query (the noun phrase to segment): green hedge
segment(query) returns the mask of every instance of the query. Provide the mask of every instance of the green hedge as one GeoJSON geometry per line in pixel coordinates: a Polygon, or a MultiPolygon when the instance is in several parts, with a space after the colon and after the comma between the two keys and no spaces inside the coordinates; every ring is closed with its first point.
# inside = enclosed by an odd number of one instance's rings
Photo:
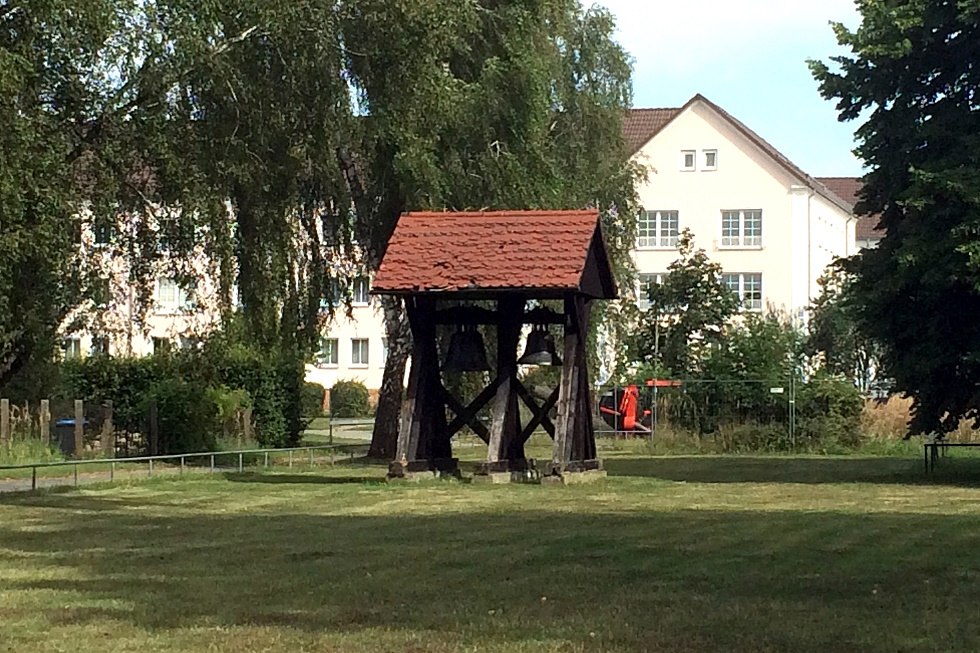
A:
{"type": "Polygon", "coordinates": [[[302,362],[273,356],[242,346],[227,346],[217,343],[198,350],[176,352],[170,355],[139,358],[95,357],[64,362],[61,375],[61,394],[67,398],[84,398],[88,401],[112,400],[114,408],[113,420],[117,429],[144,433],[148,431],[149,404],[156,402],[160,437],[159,453],[174,453],[215,449],[217,434],[227,429],[229,409],[251,405],[257,444],[273,447],[289,446],[298,442],[304,423],[301,403],[303,376],[302,362]]]}
{"type": "Polygon", "coordinates": [[[354,418],[370,416],[369,393],[365,385],[357,381],[347,380],[340,380],[332,387],[330,393],[330,416],[337,418],[354,418]]]}

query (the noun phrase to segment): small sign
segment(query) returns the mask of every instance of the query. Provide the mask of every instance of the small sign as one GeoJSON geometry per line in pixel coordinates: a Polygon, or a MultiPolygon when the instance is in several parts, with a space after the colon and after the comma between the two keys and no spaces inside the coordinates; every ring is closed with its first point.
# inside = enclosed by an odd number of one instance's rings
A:
{"type": "Polygon", "coordinates": [[[784,392],[784,388],[782,387],[771,387],[768,391],[772,394],[783,394],[784,392]]]}

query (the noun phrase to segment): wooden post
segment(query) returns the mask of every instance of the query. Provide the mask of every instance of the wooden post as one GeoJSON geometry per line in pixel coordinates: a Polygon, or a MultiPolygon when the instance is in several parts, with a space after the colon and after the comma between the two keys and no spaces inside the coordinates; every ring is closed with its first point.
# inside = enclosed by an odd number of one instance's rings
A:
{"type": "Polygon", "coordinates": [[[517,348],[519,341],[525,302],[524,297],[504,297],[498,301],[497,316],[498,320],[497,343],[497,374],[500,381],[492,408],[492,418],[487,457],[487,471],[509,471],[514,458],[523,460],[523,442],[518,442],[519,420],[516,389],[517,379],[517,348]],[[502,459],[507,462],[506,469],[502,469],[500,463],[502,459]]]}
{"type": "Polygon", "coordinates": [[[248,406],[243,409],[242,414],[243,427],[242,431],[245,442],[251,442],[253,438],[253,428],[252,420],[253,410],[251,406],[248,406]]]}
{"type": "Polygon", "coordinates": [[[9,399],[4,398],[0,400],[0,444],[4,444],[10,441],[11,437],[10,406],[9,399]]]}
{"type": "Polygon", "coordinates": [[[83,400],[74,400],[74,455],[77,459],[82,456],[84,451],[84,405],[83,400]]]}
{"type": "Polygon", "coordinates": [[[40,402],[39,417],[40,439],[46,446],[50,441],[50,405],[48,399],[42,399],[40,402]]]}
{"type": "Polygon", "coordinates": [[[103,419],[101,435],[101,448],[103,455],[109,455],[109,457],[114,457],[114,450],[113,403],[111,400],[106,400],[103,405],[103,419]]]}

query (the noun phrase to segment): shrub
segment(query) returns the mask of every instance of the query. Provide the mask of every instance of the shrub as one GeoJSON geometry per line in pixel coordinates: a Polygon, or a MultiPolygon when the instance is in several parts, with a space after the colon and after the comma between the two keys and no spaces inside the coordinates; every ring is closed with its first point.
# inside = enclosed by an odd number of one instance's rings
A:
{"type": "Polygon", "coordinates": [[[188,453],[214,450],[216,445],[217,418],[218,412],[215,404],[204,386],[198,382],[188,381],[178,378],[168,377],[157,382],[146,395],[146,401],[155,403],[157,407],[159,442],[158,454],[188,453]]]}
{"type": "Polygon", "coordinates": [[[859,390],[848,380],[820,371],[799,388],[796,399],[798,424],[797,432],[802,440],[814,442],[821,441],[850,448],[859,447],[862,441],[861,417],[864,405],[864,400],[859,390]]]}
{"type": "Polygon", "coordinates": [[[366,417],[370,415],[369,396],[368,390],[363,383],[351,380],[340,380],[331,388],[330,397],[330,416],[337,418],[347,418],[366,417]]]}
{"type": "Polygon", "coordinates": [[[301,401],[302,415],[308,418],[319,417],[323,415],[323,409],[325,393],[325,388],[319,384],[304,381],[301,392],[301,401]]]}

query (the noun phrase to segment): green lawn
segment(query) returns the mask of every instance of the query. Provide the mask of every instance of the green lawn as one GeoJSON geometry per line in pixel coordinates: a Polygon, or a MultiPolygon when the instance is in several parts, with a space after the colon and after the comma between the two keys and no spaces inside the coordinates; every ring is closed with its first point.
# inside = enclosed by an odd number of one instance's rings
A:
{"type": "Polygon", "coordinates": [[[0,496],[0,651],[365,651],[620,651],[815,652],[978,651],[980,643],[980,462],[975,458],[946,460],[934,476],[925,477],[918,459],[841,457],[647,457],[627,449],[607,453],[610,478],[602,484],[570,487],[488,486],[454,482],[384,485],[381,468],[358,465],[317,470],[155,480],[53,493],[0,496]]]}

